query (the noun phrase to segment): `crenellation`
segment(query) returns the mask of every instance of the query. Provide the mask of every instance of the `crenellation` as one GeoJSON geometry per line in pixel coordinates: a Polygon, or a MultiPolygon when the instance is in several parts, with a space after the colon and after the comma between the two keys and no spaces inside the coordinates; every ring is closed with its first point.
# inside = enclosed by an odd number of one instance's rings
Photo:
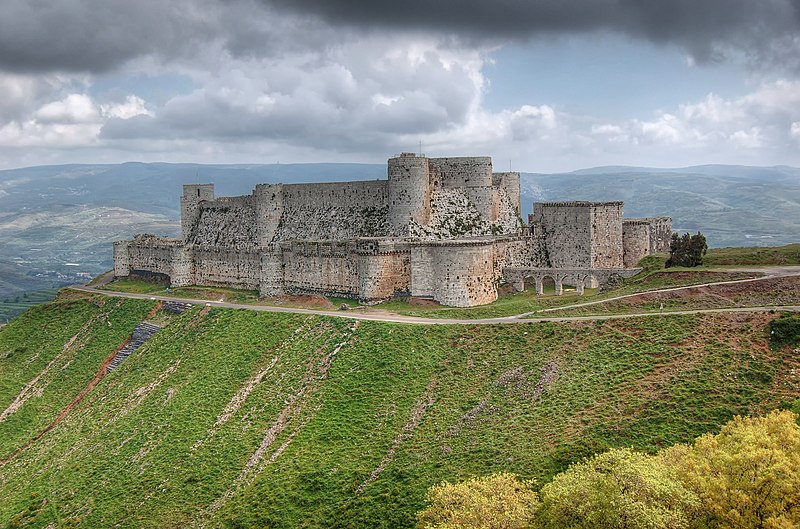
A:
{"type": "Polygon", "coordinates": [[[305,293],[351,297],[369,303],[406,295],[430,298],[442,304],[463,307],[489,303],[497,298],[497,285],[506,280],[523,289],[525,274],[534,274],[540,292],[543,277],[554,277],[560,294],[563,281],[574,281],[579,292],[611,276],[635,273],[630,267],[642,256],[668,247],[672,223],[668,217],[622,220],[622,202],[549,202],[536,204],[528,226],[523,226],[520,216],[520,173],[493,171],[490,157],[430,158],[406,152],[388,160],[387,180],[312,184],[258,184],[251,195],[215,198],[213,184],[185,185],[181,199],[181,239],[141,235],[114,244],[114,270],[116,276],[144,273],[168,275],[172,285],[218,285],[259,290],[262,296],[305,293]]]}

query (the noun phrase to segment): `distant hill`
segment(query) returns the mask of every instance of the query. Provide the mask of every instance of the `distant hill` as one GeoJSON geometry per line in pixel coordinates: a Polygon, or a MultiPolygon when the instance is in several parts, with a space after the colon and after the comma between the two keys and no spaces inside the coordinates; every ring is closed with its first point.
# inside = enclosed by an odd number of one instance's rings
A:
{"type": "MultiPolygon", "coordinates": [[[[54,281],[78,280],[77,272],[96,274],[111,267],[111,241],[144,232],[175,236],[179,228],[179,199],[182,183],[215,182],[218,195],[248,194],[257,183],[282,182],[290,183],[376,179],[387,177],[385,164],[323,164],[219,165],[144,163],[123,164],[43,166],[0,171],[0,299],[30,289],[50,287],[54,281]]],[[[733,246],[780,245],[800,240],[800,169],[787,167],[712,166],[671,169],[605,167],[560,174],[522,174],[523,214],[530,213],[533,200],[624,200],[626,216],[672,215],[675,229],[705,232],[712,247],[733,246]]]]}
{"type": "Polygon", "coordinates": [[[712,247],[741,246],[770,246],[787,244],[800,240],[800,169],[787,167],[759,167],[708,165],[675,169],[659,169],[624,167],[605,167],[558,174],[542,174],[524,173],[522,181],[523,204],[527,205],[533,201],[590,200],[624,200],[626,217],[671,215],[675,231],[703,231],[712,247]]]}

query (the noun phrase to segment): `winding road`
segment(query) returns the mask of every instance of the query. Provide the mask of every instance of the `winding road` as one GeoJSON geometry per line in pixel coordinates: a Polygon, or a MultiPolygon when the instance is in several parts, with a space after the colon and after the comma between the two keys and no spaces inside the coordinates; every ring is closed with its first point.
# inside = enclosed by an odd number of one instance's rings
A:
{"type": "MultiPolygon", "coordinates": [[[[674,311],[631,313],[607,315],[573,316],[540,316],[545,313],[600,304],[607,302],[634,297],[645,293],[641,292],[599,300],[546,309],[509,316],[492,318],[464,319],[429,318],[378,312],[370,312],[323,310],[231,303],[222,301],[210,301],[159,295],[130,293],[109,291],[81,285],[76,285],[67,288],[84,292],[114,297],[157,300],[225,308],[272,312],[317,315],[368,321],[375,321],[412,324],[448,324],[465,325],[514,324],[544,322],[583,321],[594,321],[626,318],[715,313],[779,311],[800,311],[800,305],[789,305],[738,307],[709,309],[694,309],[674,311]]],[[[800,266],[725,269],[725,271],[741,271],[763,273],[763,277],[738,280],[722,281],[652,290],[646,293],[671,292],[720,285],[763,281],[781,277],[800,276],[800,266]]]]}

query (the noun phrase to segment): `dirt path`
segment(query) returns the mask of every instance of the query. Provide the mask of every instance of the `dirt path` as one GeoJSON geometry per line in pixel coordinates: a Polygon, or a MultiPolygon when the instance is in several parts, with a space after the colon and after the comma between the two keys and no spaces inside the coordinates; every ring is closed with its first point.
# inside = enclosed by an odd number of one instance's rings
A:
{"type": "MultiPolygon", "coordinates": [[[[440,325],[445,324],[472,325],[499,324],[513,324],[555,321],[586,321],[663,315],[668,314],[697,314],[725,312],[800,311],[800,305],[759,306],[716,309],[705,309],[589,316],[549,316],[542,315],[557,309],[546,309],[503,317],[471,319],[458,319],[430,318],[384,313],[356,313],[345,311],[333,311],[241,304],[152,295],[106,291],[83,286],[67,287],[84,292],[114,297],[168,301],[211,307],[227,308],[282,313],[291,313],[334,317],[366,321],[377,321],[399,323],[440,325]]],[[[727,284],[746,281],[763,281],[777,276],[761,278],[712,283],[648,291],[646,293],[669,292],[722,284],[727,284]]],[[[596,301],[557,307],[559,311],[642,295],[644,292],[596,301]]]]}

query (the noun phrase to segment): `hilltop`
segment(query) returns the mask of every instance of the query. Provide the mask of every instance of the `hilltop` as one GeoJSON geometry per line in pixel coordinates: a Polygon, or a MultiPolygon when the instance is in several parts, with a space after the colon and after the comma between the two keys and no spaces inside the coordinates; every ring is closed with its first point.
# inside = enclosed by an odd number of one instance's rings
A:
{"type": "MultiPolygon", "coordinates": [[[[64,290],[56,301],[33,308],[0,330],[0,495],[0,522],[12,527],[411,527],[427,487],[442,480],[456,480],[503,470],[544,483],[571,462],[615,445],[652,451],[718,428],[736,414],[759,414],[775,408],[800,406],[800,360],[792,345],[770,348],[768,326],[780,314],[767,312],[657,316],[604,321],[521,323],[513,325],[416,325],[197,306],[181,312],[154,299],[132,300],[64,290]],[[104,368],[143,320],[162,328],[108,374],[104,368]]],[[[757,289],[737,290],[737,296],[797,303],[796,278],[766,294],[757,289]]],[[[711,289],[708,300],[722,295],[711,289]]]]}

